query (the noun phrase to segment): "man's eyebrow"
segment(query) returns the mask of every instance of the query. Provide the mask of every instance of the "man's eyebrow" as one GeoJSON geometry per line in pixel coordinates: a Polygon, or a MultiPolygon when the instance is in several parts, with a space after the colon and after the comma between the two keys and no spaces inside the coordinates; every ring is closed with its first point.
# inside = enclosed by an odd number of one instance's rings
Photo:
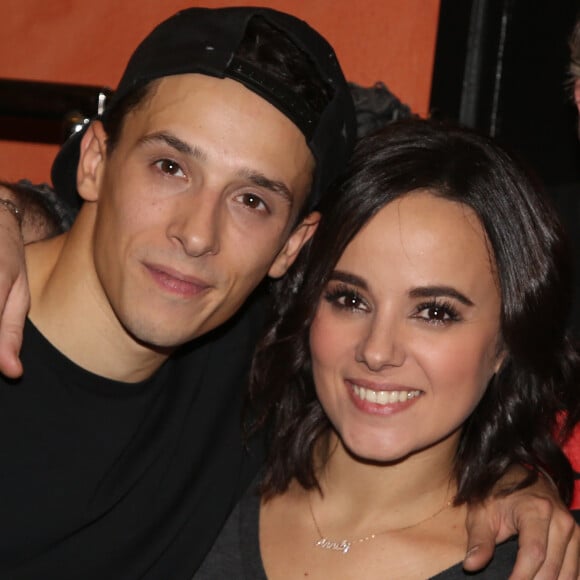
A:
{"type": "Polygon", "coordinates": [[[368,290],[368,286],[365,280],[362,278],[353,274],[339,270],[334,270],[329,277],[329,281],[337,281],[346,283],[351,285],[356,286],[364,290],[368,290]]]}
{"type": "MultiPolygon", "coordinates": [[[[144,144],[161,142],[181,153],[192,157],[200,161],[207,161],[207,154],[199,148],[191,145],[180,139],[171,133],[162,131],[146,135],[139,139],[139,144],[144,144]]],[[[287,202],[292,202],[293,196],[289,188],[284,182],[268,178],[261,172],[247,168],[244,168],[239,172],[240,176],[250,181],[255,185],[271,191],[282,196],[287,202]]]]}
{"type": "Polygon", "coordinates": [[[243,178],[247,179],[255,185],[262,188],[267,189],[282,196],[289,203],[293,201],[293,196],[288,186],[284,182],[270,179],[263,174],[261,172],[249,169],[241,169],[240,174],[243,178]]]}
{"type": "Polygon", "coordinates": [[[174,149],[178,152],[194,158],[201,161],[207,160],[207,154],[196,146],[192,146],[171,133],[161,131],[142,136],[137,143],[146,145],[150,143],[163,143],[174,149]]]}
{"type": "Polygon", "coordinates": [[[467,306],[474,306],[473,302],[463,294],[454,288],[447,286],[434,286],[416,287],[409,292],[410,298],[430,298],[446,296],[457,300],[467,306]]]}

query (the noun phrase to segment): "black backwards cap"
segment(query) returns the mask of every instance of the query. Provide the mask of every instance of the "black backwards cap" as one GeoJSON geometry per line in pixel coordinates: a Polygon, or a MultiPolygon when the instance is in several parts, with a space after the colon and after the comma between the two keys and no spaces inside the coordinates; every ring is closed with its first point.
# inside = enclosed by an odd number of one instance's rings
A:
{"type": "MultiPolygon", "coordinates": [[[[132,55],[116,91],[104,110],[103,117],[124,97],[153,80],[172,75],[198,73],[219,78],[228,77],[241,83],[277,108],[301,130],[316,161],[316,165],[308,207],[316,205],[325,190],[344,168],[352,150],[356,135],[356,126],[354,108],[349,88],[332,48],[326,40],[305,22],[295,17],[272,9],[249,7],[236,7],[222,9],[192,8],[181,11],[160,24],[145,38],[132,55]],[[307,54],[331,92],[330,100],[321,113],[314,111],[306,99],[267,73],[236,58],[236,53],[250,21],[253,17],[260,17],[285,35],[302,51],[307,54]]],[[[51,175],[56,191],[77,206],[81,202],[76,190],[76,174],[80,151],[80,141],[88,125],[67,140],[54,161],[51,175]]]]}

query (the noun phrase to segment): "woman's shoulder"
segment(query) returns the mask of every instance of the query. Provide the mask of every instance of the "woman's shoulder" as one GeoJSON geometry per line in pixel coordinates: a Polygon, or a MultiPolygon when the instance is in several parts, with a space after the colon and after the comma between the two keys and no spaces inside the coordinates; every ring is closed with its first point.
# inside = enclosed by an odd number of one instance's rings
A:
{"type": "Polygon", "coordinates": [[[501,544],[497,545],[493,559],[486,568],[476,573],[466,573],[461,562],[451,567],[432,577],[431,580],[459,580],[467,578],[476,578],[480,580],[499,580],[503,578],[508,578],[511,573],[516,560],[518,547],[517,538],[514,537],[501,544]]]}
{"type": "Polygon", "coordinates": [[[260,498],[253,483],[234,509],[200,568],[194,575],[192,580],[221,580],[225,578],[247,578],[253,580],[267,580],[262,564],[259,545],[259,520],[260,498]]]}

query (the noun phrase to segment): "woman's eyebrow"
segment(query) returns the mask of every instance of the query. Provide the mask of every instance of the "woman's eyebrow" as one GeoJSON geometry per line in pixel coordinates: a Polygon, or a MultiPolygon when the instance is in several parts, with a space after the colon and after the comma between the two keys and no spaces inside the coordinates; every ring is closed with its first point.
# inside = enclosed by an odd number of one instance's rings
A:
{"type": "MultiPolygon", "coordinates": [[[[473,302],[463,294],[453,287],[441,285],[433,285],[414,288],[408,293],[411,298],[430,298],[446,296],[457,300],[467,306],[474,306],[473,302]]],[[[329,281],[338,281],[353,285],[368,291],[368,286],[365,280],[357,275],[339,270],[334,270],[329,277],[329,281]]]]}
{"type": "Polygon", "coordinates": [[[440,285],[436,285],[432,286],[428,286],[413,288],[409,293],[410,298],[431,298],[445,296],[453,298],[467,306],[474,306],[474,303],[462,293],[452,287],[440,285]]]}
{"type": "Polygon", "coordinates": [[[337,281],[342,282],[353,285],[359,287],[364,290],[368,290],[368,285],[364,279],[356,275],[346,272],[339,270],[334,270],[329,277],[329,281],[337,281]]]}

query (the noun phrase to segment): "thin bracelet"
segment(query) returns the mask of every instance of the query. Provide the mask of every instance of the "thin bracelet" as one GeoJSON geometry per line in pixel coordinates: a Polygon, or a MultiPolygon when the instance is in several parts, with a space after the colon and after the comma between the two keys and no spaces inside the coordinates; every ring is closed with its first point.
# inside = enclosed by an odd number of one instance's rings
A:
{"type": "Polygon", "coordinates": [[[4,208],[10,212],[17,220],[19,225],[22,225],[23,217],[23,212],[18,208],[16,204],[9,200],[8,199],[0,198],[0,208],[4,208]]]}

